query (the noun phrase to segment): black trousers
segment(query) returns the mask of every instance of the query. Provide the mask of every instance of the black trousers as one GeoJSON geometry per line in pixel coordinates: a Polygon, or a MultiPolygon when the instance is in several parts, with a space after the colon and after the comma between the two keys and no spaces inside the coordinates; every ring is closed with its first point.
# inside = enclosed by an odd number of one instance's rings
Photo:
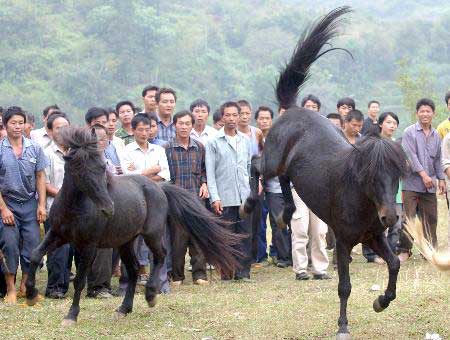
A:
{"type": "Polygon", "coordinates": [[[6,295],[7,289],[5,278],[2,270],[0,265],[0,298],[4,297],[6,295]]]}
{"type": "Polygon", "coordinates": [[[93,262],[90,270],[87,277],[87,294],[90,295],[94,294],[94,292],[103,289],[111,289],[112,261],[112,248],[108,248],[106,249],[97,249],[95,258],[93,262]]]}
{"type": "Polygon", "coordinates": [[[206,261],[203,254],[195,244],[192,237],[184,231],[179,228],[170,228],[172,244],[172,281],[183,281],[185,278],[184,271],[186,250],[189,249],[189,254],[191,258],[190,262],[192,267],[192,277],[194,281],[200,279],[207,280],[206,269],[206,261]]]}
{"type": "MultiPolygon", "coordinates": [[[[230,207],[223,207],[223,213],[222,218],[231,222],[235,222],[229,226],[229,230],[234,233],[245,236],[240,243],[236,245],[236,249],[240,251],[243,255],[242,257],[238,257],[237,260],[240,266],[234,273],[234,279],[250,278],[250,271],[252,260],[252,227],[248,220],[249,219],[241,220],[239,216],[239,206],[232,206],[230,207]]],[[[222,279],[231,279],[231,277],[226,277],[222,276],[222,279]]]]}
{"type": "MultiPolygon", "coordinates": [[[[68,265],[70,248],[70,244],[66,244],[47,254],[47,263],[48,279],[46,291],[46,295],[48,295],[52,292],[60,292],[64,294],[67,293],[69,286],[69,270],[68,265]]],[[[47,233],[50,229],[50,224],[47,219],[44,223],[44,228],[47,233]]]]}
{"type": "Polygon", "coordinates": [[[292,248],[291,233],[287,228],[283,229],[278,228],[276,221],[276,217],[283,211],[284,205],[284,199],[282,193],[273,193],[267,192],[265,195],[269,211],[269,217],[271,226],[272,234],[272,241],[277,251],[277,260],[279,261],[292,262],[292,248]]]}

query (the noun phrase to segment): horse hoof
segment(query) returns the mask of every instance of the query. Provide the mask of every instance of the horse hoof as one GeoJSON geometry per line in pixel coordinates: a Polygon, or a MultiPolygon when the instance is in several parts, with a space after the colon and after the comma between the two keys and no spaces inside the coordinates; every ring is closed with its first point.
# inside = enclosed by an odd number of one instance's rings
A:
{"type": "Polygon", "coordinates": [[[148,301],[147,302],[149,307],[152,308],[156,306],[156,301],[157,303],[156,299],[157,301],[156,295],[154,298],[148,301]]]}
{"type": "Polygon", "coordinates": [[[350,333],[337,333],[336,338],[336,340],[351,340],[351,338],[350,333]]]}
{"type": "Polygon", "coordinates": [[[61,322],[61,326],[66,327],[71,327],[76,325],[76,321],[71,319],[66,319],[66,318],[61,322]]]}
{"type": "Polygon", "coordinates": [[[245,202],[241,204],[239,208],[239,215],[241,219],[243,219],[247,218],[248,215],[245,210],[245,202]]]}
{"type": "Polygon", "coordinates": [[[126,314],[119,311],[116,311],[115,314],[115,319],[118,320],[122,319],[126,317],[126,314]]]}
{"type": "Polygon", "coordinates": [[[374,300],[373,307],[374,311],[378,313],[383,311],[385,308],[382,307],[380,303],[379,297],[374,300]]]}
{"type": "Polygon", "coordinates": [[[32,306],[36,305],[36,304],[39,300],[38,294],[37,296],[31,299],[26,299],[26,304],[31,307],[32,306]]]}

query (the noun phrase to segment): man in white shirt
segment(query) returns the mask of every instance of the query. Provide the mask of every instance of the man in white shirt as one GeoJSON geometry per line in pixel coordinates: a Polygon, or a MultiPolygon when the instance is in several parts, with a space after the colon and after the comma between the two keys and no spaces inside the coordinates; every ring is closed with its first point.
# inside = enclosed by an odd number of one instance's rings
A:
{"type": "MultiPolygon", "coordinates": [[[[125,174],[139,174],[147,177],[155,181],[170,181],[170,172],[166,155],[164,148],[158,145],[152,144],[148,142],[150,135],[151,123],[146,114],[138,114],[131,120],[131,125],[135,141],[125,146],[123,157],[123,169],[125,174]]],[[[140,267],[138,283],[143,285],[148,278],[146,272],[146,268],[149,264],[149,251],[141,237],[137,239],[137,256],[140,267]]],[[[160,290],[164,293],[169,293],[169,286],[167,276],[167,269],[170,265],[166,265],[161,273],[160,280],[162,284],[160,290]]],[[[168,250],[165,262],[171,257],[169,246],[171,244],[168,240],[168,234],[166,231],[165,239],[165,243],[168,250]]]]}
{"type": "MultiPolygon", "coordinates": [[[[59,136],[61,130],[69,126],[69,120],[62,114],[56,113],[47,119],[47,129],[51,132],[52,140],[48,147],[43,150],[48,160],[48,165],[45,170],[46,176],[46,185],[47,199],[46,206],[48,215],[55,197],[62,186],[64,177],[64,168],[65,162],[63,158],[66,152],[65,147],[59,143],[59,136]]],[[[68,263],[70,248],[70,244],[66,244],[47,254],[47,264],[48,278],[46,291],[45,295],[50,298],[57,299],[63,299],[68,290],[69,286],[69,272],[68,263]]],[[[51,227],[48,219],[44,222],[44,226],[46,233],[51,227]]]]}
{"type": "Polygon", "coordinates": [[[190,137],[201,142],[205,146],[207,142],[215,138],[217,134],[217,130],[212,127],[207,125],[208,118],[210,111],[210,106],[206,101],[201,99],[196,99],[190,106],[190,110],[195,118],[195,122],[191,131],[190,137]]]}
{"type": "Polygon", "coordinates": [[[43,111],[43,122],[44,126],[42,128],[30,131],[30,135],[31,139],[38,143],[43,149],[48,146],[51,142],[51,136],[49,131],[47,128],[47,121],[50,116],[54,113],[59,111],[60,110],[58,106],[59,105],[54,104],[45,108],[43,111]]]}

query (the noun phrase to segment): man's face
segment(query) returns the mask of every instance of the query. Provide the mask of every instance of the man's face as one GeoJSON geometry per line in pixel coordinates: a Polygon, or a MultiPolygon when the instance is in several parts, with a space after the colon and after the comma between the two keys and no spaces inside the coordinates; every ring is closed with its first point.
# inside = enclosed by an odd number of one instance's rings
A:
{"type": "Polygon", "coordinates": [[[369,116],[373,117],[377,117],[380,110],[380,105],[377,103],[373,103],[369,106],[368,111],[369,116]]]}
{"type": "Polygon", "coordinates": [[[7,136],[12,139],[17,139],[21,138],[24,132],[25,124],[25,118],[19,115],[13,115],[9,120],[6,125],[7,136]]]}
{"type": "Polygon", "coordinates": [[[209,114],[208,109],[206,106],[196,106],[193,110],[192,112],[195,118],[195,121],[200,124],[206,124],[208,117],[209,114]]]}
{"type": "Polygon", "coordinates": [[[351,120],[345,124],[346,133],[351,136],[357,136],[360,132],[362,128],[363,124],[363,121],[359,121],[357,120],[353,119],[351,120]]]}
{"type": "Polygon", "coordinates": [[[311,100],[307,100],[304,105],[304,108],[308,109],[312,111],[318,112],[319,111],[319,107],[318,104],[311,100]]]}
{"type": "Polygon", "coordinates": [[[32,129],[34,129],[35,124],[32,122],[26,122],[24,125],[24,135],[28,138],[30,138],[30,133],[32,129]]]}
{"type": "Polygon", "coordinates": [[[99,151],[103,152],[106,149],[108,142],[107,132],[102,129],[96,129],[95,133],[96,133],[98,143],[98,147],[99,151]]]}
{"type": "Polygon", "coordinates": [[[147,112],[155,112],[157,104],[155,99],[156,95],[156,90],[150,90],[152,91],[147,91],[145,96],[143,98],[144,106],[147,112]]]}
{"type": "Polygon", "coordinates": [[[258,118],[256,120],[257,127],[263,131],[265,131],[269,130],[272,125],[272,121],[271,114],[269,111],[260,110],[258,114],[258,118]]]}
{"type": "Polygon", "coordinates": [[[246,106],[240,106],[241,110],[239,114],[239,124],[243,126],[246,126],[250,124],[251,117],[252,113],[250,107],[246,106]]]}
{"type": "Polygon", "coordinates": [[[110,136],[114,135],[115,131],[116,131],[117,117],[115,113],[109,113],[109,118],[106,126],[108,131],[108,136],[110,136]]]}
{"type": "Polygon", "coordinates": [[[96,118],[91,121],[90,126],[97,125],[95,124],[101,125],[105,127],[107,127],[108,121],[108,119],[106,115],[103,115],[96,118]]]}
{"type": "Polygon", "coordinates": [[[351,105],[342,105],[338,107],[338,112],[344,120],[348,114],[348,113],[354,109],[351,105]]]}
{"type": "Polygon", "coordinates": [[[53,121],[51,133],[52,139],[56,141],[57,143],[61,132],[61,130],[69,126],[69,122],[64,118],[62,117],[58,117],[53,121]]]}
{"type": "Polygon", "coordinates": [[[149,139],[150,135],[151,126],[142,122],[139,122],[136,127],[136,128],[133,132],[135,139],[137,143],[141,144],[145,143],[149,139]]]}
{"type": "Polygon", "coordinates": [[[237,108],[233,106],[231,107],[226,107],[224,110],[223,117],[222,119],[224,123],[224,127],[227,129],[236,129],[237,124],[240,119],[239,113],[237,108]]]}
{"type": "Polygon", "coordinates": [[[177,121],[175,125],[176,133],[177,137],[181,138],[185,138],[189,137],[191,131],[193,126],[191,117],[188,115],[182,117],[177,119],[177,121]]]}
{"type": "Polygon", "coordinates": [[[419,107],[419,109],[416,114],[419,122],[420,124],[427,125],[431,124],[434,113],[433,109],[429,106],[427,105],[423,105],[419,107]]]}
{"type": "Polygon", "coordinates": [[[160,96],[160,100],[158,104],[158,112],[160,116],[164,116],[169,117],[167,116],[172,116],[175,109],[176,101],[174,95],[171,93],[162,93],[160,96]]]}
{"type": "Polygon", "coordinates": [[[342,129],[341,121],[339,119],[333,118],[328,118],[334,125],[340,129],[342,129]]]}
{"type": "Polygon", "coordinates": [[[152,140],[157,137],[158,126],[156,121],[152,119],[151,121],[150,119],[151,124],[150,125],[149,139],[152,140]]]}
{"type": "Polygon", "coordinates": [[[123,105],[119,108],[118,115],[119,113],[119,118],[122,124],[122,125],[126,125],[131,124],[131,121],[134,116],[134,113],[133,108],[129,105],[123,105]]]}

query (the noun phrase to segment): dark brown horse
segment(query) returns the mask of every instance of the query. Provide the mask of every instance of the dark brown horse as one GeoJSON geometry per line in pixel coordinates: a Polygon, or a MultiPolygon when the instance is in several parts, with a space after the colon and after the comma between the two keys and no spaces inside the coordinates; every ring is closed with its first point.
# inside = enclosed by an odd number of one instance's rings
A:
{"type": "MultiPolygon", "coordinates": [[[[408,169],[406,156],[398,144],[381,138],[369,137],[363,140],[356,146],[352,146],[338,129],[325,118],[315,112],[295,106],[299,89],[307,79],[310,67],[319,57],[334,49],[322,50],[336,34],[342,15],[350,11],[346,6],[332,11],[303,35],[290,61],[280,75],[277,85],[276,94],[280,106],[290,108],[273,125],[266,139],[260,170],[265,180],[275,176],[279,176],[285,200],[285,208],[280,219],[285,224],[289,223],[295,209],[290,186],[290,182],[306,205],[333,230],[336,236],[336,242],[339,280],[338,291],[340,302],[340,310],[338,338],[348,338],[347,301],[351,291],[349,263],[351,249],[359,243],[366,244],[388,263],[389,281],[385,294],[378,297],[373,304],[374,311],[379,312],[386,308],[395,297],[397,276],[400,264],[398,259],[390,249],[384,231],[397,222],[395,196],[397,192],[400,178],[408,169]]],[[[252,195],[241,209],[248,213],[256,202],[257,192],[253,190],[252,195]]]]}
{"type": "Polygon", "coordinates": [[[209,262],[225,272],[232,271],[235,264],[234,255],[238,255],[233,247],[240,239],[226,231],[227,223],[210,213],[196,196],[179,187],[166,183],[160,185],[143,176],[113,176],[106,172],[105,161],[97,149],[97,139],[87,129],[72,129],[63,134],[64,142],[70,149],[66,157],[64,182],[61,189],[54,201],[49,214],[51,228],[41,243],[32,253],[30,273],[26,285],[27,304],[32,305],[36,303],[38,294],[35,284],[35,276],[36,270],[45,254],[70,241],[81,255],[81,259],[74,282],[75,291],[72,305],[62,325],[70,325],[76,322],[80,310],[79,305],[80,296],[85,284],[87,272],[93,261],[97,248],[118,248],[129,277],[129,282],[123,302],[117,310],[117,316],[124,316],[132,311],[138,268],[133,243],[136,236],[141,235],[155,257],[151,275],[146,285],[145,297],[150,308],[155,305],[156,295],[160,288],[159,273],[163,265],[166,252],[163,242],[166,226],[173,228],[181,228],[191,234],[209,262]]]}

